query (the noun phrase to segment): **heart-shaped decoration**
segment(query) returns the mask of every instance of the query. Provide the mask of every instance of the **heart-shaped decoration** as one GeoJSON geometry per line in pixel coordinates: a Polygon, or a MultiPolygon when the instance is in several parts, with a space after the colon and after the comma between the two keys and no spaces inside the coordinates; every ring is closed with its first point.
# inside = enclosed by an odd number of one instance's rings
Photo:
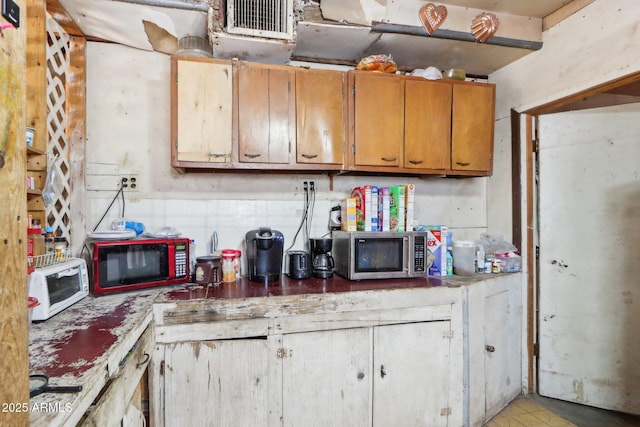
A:
{"type": "Polygon", "coordinates": [[[437,6],[432,3],[427,3],[420,8],[419,13],[419,17],[428,34],[430,35],[438,28],[439,28],[446,18],[447,16],[447,10],[445,6],[441,5],[437,6]]]}

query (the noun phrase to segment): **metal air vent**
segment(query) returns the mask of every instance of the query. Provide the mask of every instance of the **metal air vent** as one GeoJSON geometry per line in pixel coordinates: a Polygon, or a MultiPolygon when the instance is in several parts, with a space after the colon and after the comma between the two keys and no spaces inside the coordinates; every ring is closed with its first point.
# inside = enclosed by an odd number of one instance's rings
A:
{"type": "Polygon", "coordinates": [[[294,0],[227,0],[227,32],[231,34],[237,34],[269,38],[286,39],[292,39],[293,29],[293,12],[292,4],[294,0]]]}

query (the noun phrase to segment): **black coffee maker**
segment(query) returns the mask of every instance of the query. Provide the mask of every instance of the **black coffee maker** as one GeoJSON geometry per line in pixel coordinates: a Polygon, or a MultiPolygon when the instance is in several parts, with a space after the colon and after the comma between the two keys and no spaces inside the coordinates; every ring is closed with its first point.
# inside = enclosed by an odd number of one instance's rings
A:
{"type": "Polygon", "coordinates": [[[246,233],[245,242],[248,272],[250,281],[266,283],[279,282],[282,269],[284,238],[283,234],[276,230],[272,230],[268,227],[260,227],[259,229],[253,230],[246,233]]]}
{"type": "Polygon", "coordinates": [[[320,278],[329,278],[333,276],[334,264],[334,259],[330,253],[332,249],[332,238],[313,238],[308,241],[310,241],[312,262],[312,276],[320,278]]]}

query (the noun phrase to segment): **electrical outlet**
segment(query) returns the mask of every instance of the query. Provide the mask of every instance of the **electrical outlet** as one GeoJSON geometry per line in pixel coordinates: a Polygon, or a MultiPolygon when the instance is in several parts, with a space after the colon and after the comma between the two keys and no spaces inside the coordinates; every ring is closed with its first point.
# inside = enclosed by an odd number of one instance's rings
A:
{"type": "Polygon", "coordinates": [[[15,27],[18,28],[20,24],[20,9],[18,5],[12,0],[1,0],[1,13],[3,17],[15,27]]]}
{"type": "Polygon", "coordinates": [[[135,192],[139,191],[139,176],[136,174],[129,174],[127,175],[122,175],[120,180],[123,190],[129,192],[135,192]]]}
{"type": "Polygon", "coordinates": [[[317,191],[317,184],[315,179],[313,178],[301,178],[299,182],[299,190],[302,191],[317,191]]]}

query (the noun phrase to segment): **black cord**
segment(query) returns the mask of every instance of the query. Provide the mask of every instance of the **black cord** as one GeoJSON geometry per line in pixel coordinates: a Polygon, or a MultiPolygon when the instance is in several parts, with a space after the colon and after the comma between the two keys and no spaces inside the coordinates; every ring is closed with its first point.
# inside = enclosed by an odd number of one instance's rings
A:
{"type": "Polygon", "coordinates": [[[308,195],[308,189],[305,185],[304,190],[305,194],[304,207],[303,217],[302,218],[299,226],[295,234],[291,244],[290,247],[285,250],[285,252],[287,252],[294,246],[296,241],[299,234],[306,222],[309,208],[308,195]]]}
{"type": "Polygon", "coordinates": [[[123,189],[122,184],[120,188],[107,208],[100,220],[99,220],[97,224],[92,231],[96,231],[96,230],[104,219],[111,208],[118,196],[122,194],[123,202],[123,215],[124,213],[124,200],[123,189]]]}

